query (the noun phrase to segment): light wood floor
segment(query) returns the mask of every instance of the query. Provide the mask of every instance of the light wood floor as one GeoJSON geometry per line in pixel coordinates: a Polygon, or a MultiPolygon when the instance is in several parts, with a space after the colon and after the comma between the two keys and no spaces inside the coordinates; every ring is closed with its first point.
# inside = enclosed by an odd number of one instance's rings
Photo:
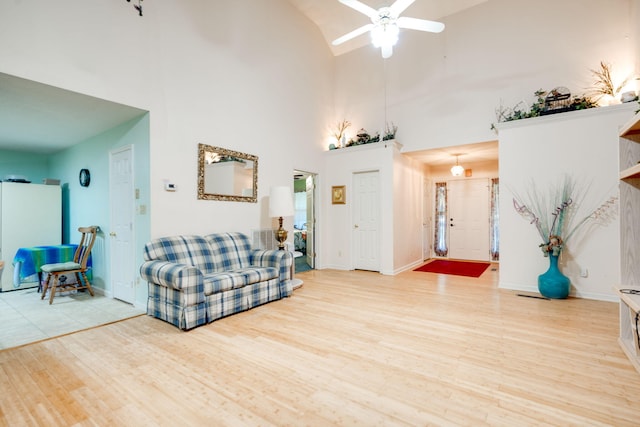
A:
{"type": "Polygon", "coordinates": [[[0,351],[0,425],[161,426],[195,425],[214,426],[383,426],[482,426],[638,426],[640,422],[640,377],[617,345],[617,304],[579,299],[552,301],[519,297],[516,293],[497,289],[497,272],[488,270],[478,279],[406,271],[393,277],[367,272],[342,272],[326,270],[299,274],[305,284],[290,297],[185,333],[162,321],[144,316],[14,349],[0,351]]]}

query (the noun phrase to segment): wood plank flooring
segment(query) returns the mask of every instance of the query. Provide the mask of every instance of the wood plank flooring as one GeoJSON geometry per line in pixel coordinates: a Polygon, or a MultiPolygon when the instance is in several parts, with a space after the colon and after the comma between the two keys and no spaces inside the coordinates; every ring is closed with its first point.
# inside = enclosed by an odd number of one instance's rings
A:
{"type": "Polygon", "coordinates": [[[0,425],[5,426],[188,426],[466,426],[636,426],[640,424],[640,378],[617,344],[618,304],[578,299],[555,301],[518,297],[515,292],[497,289],[497,272],[489,269],[478,279],[408,271],[392,277],[369,272],[311,271],[300,274],[305,284],[290,297],[185,333],[162,321],[144,316],[18,348],[0,351],[0,425]]]}

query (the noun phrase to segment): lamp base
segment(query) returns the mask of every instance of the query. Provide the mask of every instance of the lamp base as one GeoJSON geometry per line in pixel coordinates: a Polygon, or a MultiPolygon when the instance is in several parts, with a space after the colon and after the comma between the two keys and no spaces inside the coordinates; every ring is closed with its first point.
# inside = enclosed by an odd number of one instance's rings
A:
{"type": "Polygon", "coordinates": [[[281,228],[282,229],[277,230],[276,233],[276,239],[279,243],[278,247],[279,247],[280,251],[285,249],[285,242],[287,239],[287,235],[288,235],[287,231],[281,228]]]}
{"type": "Polygon", "coordinates": [[[279,246],[279,250],[285,250],[285,242],[287,239],[288,234],[286,230],[282,227],[283,221],[283,217],[279,217],[279,228],[280,229],[276,230],[276,236],[275,234],[276,239],[279,243],[278,248],[279,246]]]}

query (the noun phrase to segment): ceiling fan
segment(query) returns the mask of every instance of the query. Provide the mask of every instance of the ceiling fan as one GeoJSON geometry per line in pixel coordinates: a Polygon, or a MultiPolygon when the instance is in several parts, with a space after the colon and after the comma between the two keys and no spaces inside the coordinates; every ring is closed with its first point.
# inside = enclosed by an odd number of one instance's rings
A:
{"type": "Polygon", "coordinates": [[[386,59],[392,55],[394,46],[398,39],[399,29],[403,28],[429,32],[440,33],[444,28],[444,24],[439,22],[407,17],[398,16],[416,0],[397,0],[390,6],[381,7],[377,10],[356,0],[339,0],[339,2],[356,10],[366,15],[371,19],[371,23],[363,26],[340,37],[331,43],[335,46],[341,44],[358,36],[370,31],[373,45],[381,48],[382,57],[386,59]]]}

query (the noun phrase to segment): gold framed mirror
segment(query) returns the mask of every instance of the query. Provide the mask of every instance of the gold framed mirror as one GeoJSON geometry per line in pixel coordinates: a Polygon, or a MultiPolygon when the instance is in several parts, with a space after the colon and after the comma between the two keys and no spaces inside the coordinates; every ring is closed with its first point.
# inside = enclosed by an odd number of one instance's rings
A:
{"type": "Polygon", "coordinates": [[[257,195],[258,157],[256,156],[218,147],[198,143],[198,199],[205,200],[235,201],[257,203],[257,195]]]}

